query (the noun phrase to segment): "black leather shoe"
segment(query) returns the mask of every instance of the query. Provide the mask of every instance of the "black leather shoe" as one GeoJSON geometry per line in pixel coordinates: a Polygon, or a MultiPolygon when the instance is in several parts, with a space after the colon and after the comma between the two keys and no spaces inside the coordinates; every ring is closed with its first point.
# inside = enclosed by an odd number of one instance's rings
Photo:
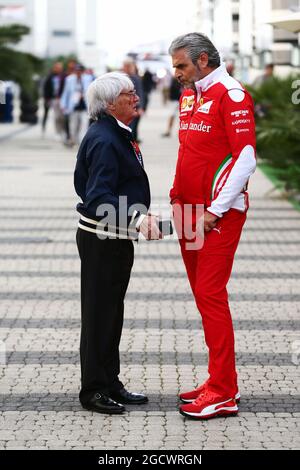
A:
{"type": "Polygon", "coordinates": [[[145,395],[141,394],[133,393],[129,392],[124,388],[121,389],[117,391],[116,391],[109,394],[110,398],[111,398],[119,403],[126,404],[130,404],[135,405],[144,404],[148,402],[148,398],[145,395]]]}
{"type": "Polygon", "coordinates": [[[125,411],[125,407],[113,400],[107,396],[100,393],[96,393],[89,401],[83,404],[82,403],[83,408],[100,413],[115,414],[120,414],[124,412],[125,411]]]}

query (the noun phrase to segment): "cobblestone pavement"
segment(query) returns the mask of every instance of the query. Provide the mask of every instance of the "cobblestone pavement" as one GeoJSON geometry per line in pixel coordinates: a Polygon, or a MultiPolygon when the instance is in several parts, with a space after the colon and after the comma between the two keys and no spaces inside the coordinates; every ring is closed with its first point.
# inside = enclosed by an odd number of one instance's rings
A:
{"type": "MultiPolygon", "coordinates": [[[[75,242],[77,219],[72,175],[76,153],[47,138],[42,140],[38,126],[14,134],[13,139],[1,141],[1,186],[0,283],[1,313],[0,336],[2,349],[6,348],[6,365],[0,366],[0,430],[0,448],[63,449],[292,449],[299,448],[299,404],[300,312],[300,214],[278,195],[259,170],[250,183],[251,208],[236,259],[229,287],[235,329],[240,391],[242,396],[239,417],[199,422],[185,420],[177,411],[177,392],[189,389],[206,379],[207,354],[199,315],[195,308],[175,239],[149,243],[141,242],[135,248],[135,264],[126,303],[126,317],[121,345],[122,357],[121,377],[130,390],[147,392],[150,400],[148,405],[130,407],[124,416],[104,416],[82,410],[78,401],[79,377],[79,262],[75,242]]],[[[142,148],[152,187],[153,203],[168,206],[168,192],[174,173],[177,143],[175,135],[170,139],[160,138],[166,124],[168,111],[159,108],[158,97],[154,97],[150,109],[141,126],[142,148]]]]}

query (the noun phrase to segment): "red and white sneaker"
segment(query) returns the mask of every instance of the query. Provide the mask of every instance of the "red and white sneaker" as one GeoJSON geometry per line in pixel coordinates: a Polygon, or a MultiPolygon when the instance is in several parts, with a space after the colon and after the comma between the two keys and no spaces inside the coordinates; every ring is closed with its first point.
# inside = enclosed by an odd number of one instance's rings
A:
{"type": "MultiPolygon", "coordinates": [[[[184,403],[191,403],[199,397],[199,395],[205,391],[207,387],[207,382],[206,382],[201,385],[195,389],[191,391],[182,393],[179,396],[180,400],[184,403]]],[[[235,396],[235,400],[238,404],[240,401],[240,394],[238,391],[235,396]]]]}
{"type": "Polygon", "coordinates": [[[219,416],[233,416],[237,415],[238,411],[238,407],[235,399],[229,398],[225,398],[207,389],[196,399],[196,400],[189,404],[181,405],[180,409],[180,413],[184,416],[189,417],[195,419],[210,419],[219,416]]]}

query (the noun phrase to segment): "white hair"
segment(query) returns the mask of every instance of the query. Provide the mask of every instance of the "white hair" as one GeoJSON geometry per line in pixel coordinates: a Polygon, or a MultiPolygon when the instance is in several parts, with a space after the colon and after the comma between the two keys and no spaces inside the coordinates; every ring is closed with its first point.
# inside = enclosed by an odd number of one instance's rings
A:
{"type": "Polygon", "coordinates": [[[134,89],[134,85],[128,76],[122,72],[110,72],[102,75],[97,78],[89,85],[86,96],[88,108],[88,113],[91,119],[96,120],[102,112],[107,110],[108,105],[114,103],[117,98],[123,90],[128,91],[134,89]]]}

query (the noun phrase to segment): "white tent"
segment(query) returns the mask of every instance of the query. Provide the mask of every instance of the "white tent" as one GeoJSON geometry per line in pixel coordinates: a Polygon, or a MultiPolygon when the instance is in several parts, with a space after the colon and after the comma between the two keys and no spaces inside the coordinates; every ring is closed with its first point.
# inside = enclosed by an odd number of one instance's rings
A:
{"type": "Polygon", "coordinates": [[[281,16],[271,21],[269,21],[269,24],[271,24],[275,27],[289,31],[293,33],[300,33],[300,12],[292,13],[291,11],[291,13],[284,15],[281,16]]]}

